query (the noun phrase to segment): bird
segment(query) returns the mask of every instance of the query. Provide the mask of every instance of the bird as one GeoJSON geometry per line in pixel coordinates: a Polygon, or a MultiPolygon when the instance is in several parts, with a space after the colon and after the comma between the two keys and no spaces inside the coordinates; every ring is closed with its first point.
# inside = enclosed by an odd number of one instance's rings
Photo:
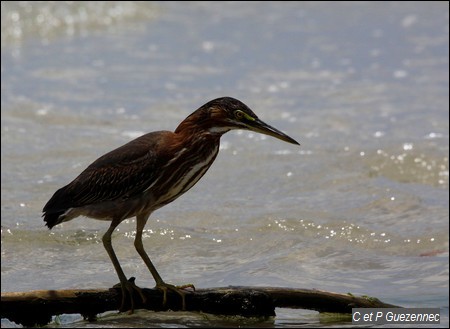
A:
{"type": "Polygon", "coordinates": [[[112,222],[102,237],[103,244],[118,276],[122,299],[119,311],[123,311],[131,306],[130,314],[134,309],[134,297],[137,292],[145,303],[146,299],[141,289],[134,282],[134,277],[128,280],[123,271],[112,245],[112,234],[119,224],[129,218],[136,217],[136,231],[134,246],[156,282],[156,288],[163,292],[163,305],[167,304],[167,291],[176,291],[181,297],[183,310],[186,306],[185,297],[188,286],[195,290],[194,285],[176,286],[166,283],[161,277],[144,249],[142,238],[144,228],[151,214],[156,210],[172,202],[193,187],[208,170],[218,155],[221,136],[231,130],[240,129],[266,134],[292,144],[300,145],[297,141],[273,127],[265,123],[244,103],[232,97],[220,97],[207,102],[183,120],[174,131],[156,131],[145,134],[101,156],[80,173],[72,182],[56,191],[43,208],[43,217],[46,226],[50,229],[57,225],[80,216],[112,222]]]}

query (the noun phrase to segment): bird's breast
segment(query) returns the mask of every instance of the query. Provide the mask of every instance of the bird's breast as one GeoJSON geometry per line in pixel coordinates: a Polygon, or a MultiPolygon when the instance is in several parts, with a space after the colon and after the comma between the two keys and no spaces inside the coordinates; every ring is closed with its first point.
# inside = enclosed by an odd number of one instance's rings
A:
{"type": "Polygon", "coordinates": [[[209,145],[206,143],[183,148],[175,154],[173,158],[170,160],[160,169],[159,178],[150,185],[145,192],[152,194],[153,205],[156,209],[171,202],[194,186],[198,181],[207,171],[214,161],[218,153],[219,145],[209,145]]]}

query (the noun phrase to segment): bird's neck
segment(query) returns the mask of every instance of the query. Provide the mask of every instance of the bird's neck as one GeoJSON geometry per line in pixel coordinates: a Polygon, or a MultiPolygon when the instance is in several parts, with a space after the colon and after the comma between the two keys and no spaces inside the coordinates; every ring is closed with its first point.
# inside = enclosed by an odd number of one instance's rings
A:
{"type": "Polygon", "coordinates": [[[200,110],[200,109],[190,115],[184,120],[180,123],[178,127],[176,128],[175,133],[186,138],[186,139],[210,135],[215,138],[219,138],[225,133],[231,129],[223,127],[213,125],[211,122],[210,113],[206,113],[206,112],[200,110]]]}

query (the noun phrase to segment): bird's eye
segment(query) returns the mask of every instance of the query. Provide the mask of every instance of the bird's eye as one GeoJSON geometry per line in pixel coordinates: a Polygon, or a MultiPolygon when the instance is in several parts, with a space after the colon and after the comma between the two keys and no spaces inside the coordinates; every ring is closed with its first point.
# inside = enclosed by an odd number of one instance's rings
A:
{"type": "Polygon", "coordinates": [[[237,110],[236,112],[235,110],[235,115],[236,119],[241,120],[245,117],[245,116],[244,112],[243,112],[239,110],[237,110]]]}

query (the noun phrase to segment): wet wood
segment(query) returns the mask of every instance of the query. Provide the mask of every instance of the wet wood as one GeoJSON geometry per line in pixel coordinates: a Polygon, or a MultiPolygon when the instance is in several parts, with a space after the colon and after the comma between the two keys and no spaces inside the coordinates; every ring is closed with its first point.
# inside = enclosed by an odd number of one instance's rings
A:
{"type": "MultiPolygon", "coordinates": [[[[384,303],[375,298],[367,297],[357,297],[350,294],[343,294],[317,290],[269,287],[243,287],[231,286],[190,291],[186,296],[186,311],[196,311],[221,315],[235,315],[247,317],[268,317],[275,316],[275,307],[286,308],[298,308],[315,310],[319,312],[350,313],[353,307],[378,307],[382,308],[399,306],[384,303]]],[[[105,289],[44,290],[25,292],[7,292],[1,294],[1,316],[24,326],[44,325],[50,322],[53,315],[77,313],[82,315],[87,320],[95,320],[97,315],[104,312],[118,310],[121,302],[121,290],[116,288],[105,289]]],[[[163,311],[168,310],[177,311],[181,310],[181,296],[169,291],[166,306],[162,305],[163,295],[161,291],[154,289],[143,289],[148,301],[144,305],[139,298],[135,298],[135,309],[146,309],[156,311],[163,311]]]]}

